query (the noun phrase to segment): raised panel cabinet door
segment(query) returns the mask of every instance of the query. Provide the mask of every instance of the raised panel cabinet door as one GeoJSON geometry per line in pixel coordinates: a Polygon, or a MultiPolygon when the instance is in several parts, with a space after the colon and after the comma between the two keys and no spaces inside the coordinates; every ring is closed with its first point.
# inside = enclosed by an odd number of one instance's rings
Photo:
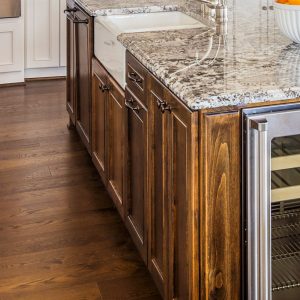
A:
{"type": "Polygon", "coordinates": [[[103,181],[106,182],[106,126],[107,122],[106,115],[107,98],[107,93],[104,88],[107,86],[107,74],[103,67],[95,60],[93,60],[93,79],[92,102],[92,159],[103,181]]]}
{"type": "Polygon", "coordinates": [[[199,190],[198,175],[199,171],[198,156],[198,112],[192,112],[187,108],[176,98],[170,94],[167,98],[167,108],[166,113],[169,119],[167,132],[168,144],[167,164],[168,168],[167,174],[168,180],[168,200],[169,206],[168,221],[169,239],[168,252],[169,278],[168,298],[181,300],[198,299],[198,267],[199,263],[198,254],[198,249],[199,245],[198,240],[199,216],[199,190]]]}
{"type": "MultiPolygon", "coordinates": [[[[75,29],[75,24],[67,18],[67,54],[68,52],[67,59],[67,103],[66,103],[68,114],[69,112],[70,119],[74,126],[76,123],[76,82],[77,78],[76,73],[76,52],[75,29]]],[[[68,6],[68,9],[73,8],[68,6]]]]}
{"type": "Polygon", "coordinates": [[[26,27],[25,25],[26,51],[26,69],[35,68],[59,67],[60,63],[60,2],[57,0],[27,0],[25,6],[25,19],[26,27]]]}
{"type": "Polygon", "coordinates": [[[107,121],[107,137],[106,154],[108,159],[107,170],[107,188],[122,218],[124,218],[124,185],[124,160],[125,156],[124,141],[125,132],[124,127],[124,109],[125,97],[124,92],[114,80],[109,76],[108,86],[107,115],[106,119],[107,121]]]}
{"type": "Polygon", "coordinates": [[[4,19],[0,20],[0,72],[15,72],[24,70],[24,35],[23,30],[23,19],[4,19]]]}
{"type": "Polygon", "coordinates": [[[158,288],[165,299],[167,299],[168,265],[167,267],[168,243],[168,208],[167,195],[168,191],[167,184],[167,123],[168,120],[167,115],[162,113],[159,107],[159,103],[164,99],[164,88],[154,80],[151,80],[148,97],[149,115],[149,129],[150,133],[149,150],[149,183],[150,189],[149,230],[148,267],[158,288]]]}
{"type": "Polygon", "coordinates": [[[148,112],[141,102],[127,89],[125,102],[126,108],[125,112],[126,136],[127,170],[127,176],[126,213],[125,218],[126,224],[137,247],[144,261],[147,262],[147,212],[148,186],[147,182],[148,178],[148,162],[147,158],[148,140],[148,112]]]}
{"type": "Polygon", "coordinates": [[[79,134],[88,151],[91,152],[91,91],[92,87],[91,80],[91,65],[93,53],[93,19],[79,9],[75,13],[75,17],[76,21],[75,25],[76,39],[76,45],[77,79],[76,83],[77,85],[77,114],[76,127],[79,134]]]}

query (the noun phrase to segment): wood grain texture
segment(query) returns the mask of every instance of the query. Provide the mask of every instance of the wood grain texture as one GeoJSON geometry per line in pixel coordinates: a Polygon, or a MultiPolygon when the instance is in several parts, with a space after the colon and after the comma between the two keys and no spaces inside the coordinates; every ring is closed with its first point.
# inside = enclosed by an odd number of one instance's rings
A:
{"type": "Polygon", "coordinates": [[[85,299],[90,300],[161,299],[114,206],[91,161],[90,157],[75,131],[69,131],[66,126],[68,118],[65,108],[65,98],[66,84],[64,80],[54,81],[30,82],[26,87],[0,88],[0,95],[0,271],[0,300],[36,300],[45,299],[74,300],[85,299]]]}
{"type": "Polygon", "coordinates": [[[240,137],[241,133],[240,117],[239,112],[231,112],[222,114],[212,115],[206,114],[201,116],[201,151],[200,155],[201,163],[201,174],[200,232],[201,284],[201,299],[223,299],[237,300],[241,299],[241,203],[241,192],[240,187],[241,169],[241,141],[240,137]]]}

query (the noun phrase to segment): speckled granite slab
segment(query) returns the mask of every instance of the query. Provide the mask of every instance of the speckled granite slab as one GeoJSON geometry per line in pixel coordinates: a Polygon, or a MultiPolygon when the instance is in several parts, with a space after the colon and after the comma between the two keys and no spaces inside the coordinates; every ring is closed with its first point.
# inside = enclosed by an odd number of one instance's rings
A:
{"type": "Polygon", "coordinates": [[[102,16],[114,14],[115,15],[119,14],[140,13],[152,12],[171,11],[176,11],[182,2],[184,0],[75,0],[76,4],[77,3],[83,8],[92,16],[102,16]]]}
{"type": "MultiPolygon", "coordinates": [[[[232,106],[271,101],[295,99],[300,97],[300,46],[292,43],[279,32],[275,21],[274,10],[263,10],[261,0],[228,0],[228,28],[225,34],[218,35],[214,29],[194,29],[177,31],[124,34],[118,37],[120,42],[135,56],[159,79],[192,110],[232,106]]],[[[169,10],[180,10],[197,18],[200,11],[200,4],[195,0],[75,0],[93,15],[103,15],[125,13],[151,12],[169,10]]]]}
{"type": "Polygon", "coordinates": [[[219,36],[212,30],[194,29],[169,32],[153,32],[133,34],[124,34],[119,36],[119,40],[135,56],[159,79],[192,110],[242,105],[261,102],[300,98],[300,45],[294,44],[279,32],[275,20],[274,12],[262,10],[259,0],[240,0],[229,3],[229,18],[227,34],[219,36]]]}

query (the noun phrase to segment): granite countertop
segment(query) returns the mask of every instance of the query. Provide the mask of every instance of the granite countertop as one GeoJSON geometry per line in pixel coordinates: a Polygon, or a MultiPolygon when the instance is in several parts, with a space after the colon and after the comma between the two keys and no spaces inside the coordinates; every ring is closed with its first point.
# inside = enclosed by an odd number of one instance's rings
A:
{"type": "Polygon", "coordinates": [[[87,11],[91,16],[102,16],[114,14],[117,15],[117,14],[140,13],[152,12],[169,11],[176,11],[180,6],[181,8],[183,0],[76,0],[74,1],[87,11]]]}
{"type": "MultiPolygon", "coordinates": [[[[247,104],[290,99],[300,98],[300,45],[294,44],[280,33],[276,24],[274,11],[262,9],[261,0],[228,0],[228,28],[220,34],[213,28],[205,28],[128,34],[122,34],[118,38],[121,43],[143,64],[192,110],[230,106],[243,106],[247,104]]],[[[101,3],[101,13],[105,14],[105,1],[109,12],[113,9],[118,9],[131,6],[138,10],[137,2],[143,7],[150,9],[152,4],[163,10],[168,6],[164,0],[153,1],[149,0],[122,0],[127,4],[103,0],[76,0],[82,2],[96,3],[94,9],[96,9],[97,3],[101,3]]],[[[182,3],[178,2],[173,8],[180,10],[197,17],[198,4],[197,0],[187,0],[182,3]]]]}

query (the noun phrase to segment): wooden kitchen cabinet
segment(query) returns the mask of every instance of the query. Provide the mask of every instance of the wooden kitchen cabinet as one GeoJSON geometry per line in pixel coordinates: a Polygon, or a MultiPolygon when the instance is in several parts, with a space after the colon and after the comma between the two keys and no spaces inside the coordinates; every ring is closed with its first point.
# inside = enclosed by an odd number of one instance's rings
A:
{"type": "Polygon", "coordinates": [[[88,151],[91,153],[91,111],[92,75],[93,40],[93,19],[71,0],[67,0],[67,49],[68,53],[67,62],[67,109],[69,113],[71,122],[76,128],[82,140],[88,151]]]}
{"type": "Polygon", "coordinates": [[[198,115],[193,113],[188,109],[160,83],[151,76],[149,92],[150,144],[151,153],[150,158],[151,171],[150,176],[151,184],[150,217],[149,260],[149,268],[155,280],[165,299],[197,299],[198,291],[198,205],[199,198],[198,181],[198,148],[197,144],[198,134],[198,115]]]}
{"type": "Polygon", "coordinates": [[[168,278],[168,254],[169,250],[168,245],[168,216],[169,208],[168,204],[167,165],[167,131],[168,115],[162,113],[157,104],[163,101],[164,97],[164,88],[153,79],[150,83],[148,98],[149,112],[149,143],[150,147],[149,160],[150,169],[149,173],[150,195],[149,224],[149,250],[148,259],[149,269],[162,295],[167,296],[168,278]]]}
{"type": "Polygon", "coordinates": [[[147,220],[148,214],[148,161],[147,157],[148,153],[148,111],[139,99],[128,89],[126,89],[126,100],[125,104],[127,109],[125,111],[125,132],[126,142],[125,146],[126,152],[126,167],[127,171],[126,192],[126,203],[125,222],[130,233],[145,263],[147,263],[148,244],[147,229],[148,224],[147,220]]]}
{"type": "Polygon", "coordinates": [[[114,202],[122,218],[124,218],[125,207],[124,194],[125,163],[125,129],[124,122],[125,96],[124,92],[114,80],[110,76],[101,64],[95,59],[93,59],[93,76],[92,125],[92,159],[100,174],[104,183],[114,202]]]}
{"type": "Polygon", "coordinates": [[[76,76],[77,98],[76,127],[79,134],[88,151],[91,152],[91,87],[92,89],[91,80],[92,69],[93,45],[93,18],[88,15],[77,6],[76,5],[77,10],[74,14],[75,33],[76,57],[76,65],[77,69],[76,76]]]}
{"type": "Polygon", "coordinates": [[[176,299],[180,300],[239,299],[241,290],[241,246],[240,159],[241,154],[240,135],[240,117],[237,111],[222,112],[204,111],[194,112],[189,109],[134,58],[131,54],[127,53],[127,85],[125,93],[96,58],[93,59],[92,118],[92,157],[105,185],[126,225],[128,230],[164,299],[169,300],[176,299]]]}
{"type": "MultiPolygon", "coordinates": [[[[76,84],[77,80],[76,71],[77,73],[76,62],[76,48],[75,29],[75,25],[71,18],[67,18],[67,95],[66,104],[67,110],[69,114],[70,120],[69,126],[74,126],[76,123],[76,104],[77,86],[76,84]]],[[[72,1],[67,1],[67,9],[72,17],[73,11],[75,8],[75,3],[72,1]]]]}
{"type": "Polygon", "coordinates": [[[106,70],[101,66],[98,62],[94,61],[93,66],[93,77],[92,81],[93,85],[92,92],[92,158],[93,162],[97,169],[104,183],[107,181],[106,174],[106,170],[107,164],[106,159],[107,155],[106,136],[106,131],[107,103],[107,93],[105,93],[105,87],[107,87],[107,81],[108,79],[106,70]]]}
{"type": "Polygon", "coordinates": [[[107,188],[114,201],[114,202],[122,217],[124,217],[124,207],[125,203],[123,195],[124,195],[124,175],[125,171],[124,164],[125,153],[124,142],[125,135],[124,124],[125,97],[124,92],[114,80],[114,79],[108,76],[108,88],[107,92],[108,96],[107,105],[106,122],[107,128],[106,132],[107,142],[107,188]]]}

